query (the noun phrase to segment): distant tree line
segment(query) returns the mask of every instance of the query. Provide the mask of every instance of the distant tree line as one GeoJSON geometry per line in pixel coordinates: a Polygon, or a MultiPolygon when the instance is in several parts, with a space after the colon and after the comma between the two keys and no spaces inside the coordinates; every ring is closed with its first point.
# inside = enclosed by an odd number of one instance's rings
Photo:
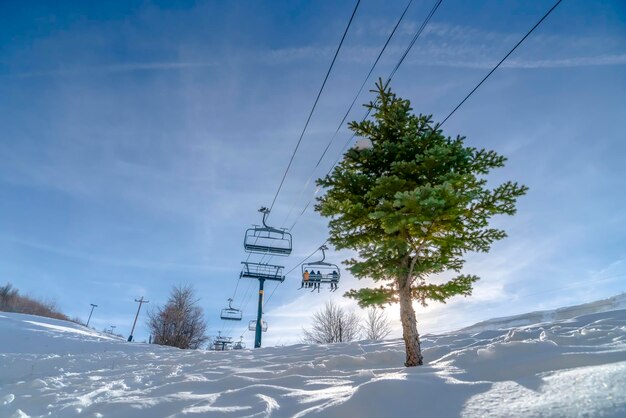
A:
{"type": "Polygon", "coordinates": [[[55,301],[47,300],[42,300],[20,294],[18,289],[13,287],[12,283],[8,283],[0,288],[0,311],[35,315],[63,320],[70,320],[67,316],[59,311],[55,301]]]}

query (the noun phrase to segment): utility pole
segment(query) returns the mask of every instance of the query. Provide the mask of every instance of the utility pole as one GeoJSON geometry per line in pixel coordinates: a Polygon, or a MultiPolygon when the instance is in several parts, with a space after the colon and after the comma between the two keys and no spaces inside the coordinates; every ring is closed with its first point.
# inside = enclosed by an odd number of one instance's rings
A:
{"type": "Polygon", "coordinates": [[[114,325],[110,325],[111,330],[110,328],[109,333],[112,334],[113,334],[114,331],[113,330],[117,327],[114,325]]]}
{"type": "Polygon", "coordinates": [[[86,326],[87,327],[89,326],[90,320],[95,307],[99,306],[95,304],[89,304],[91,305],[91,309],[86,326]]]}
{"type": "Polygon", "coordinates": [[[139,299],[135,299],[135,302],[138,302],[139,304],[138,308],[130,334],[127,341],[132,343],[133,338],[133,334],[140,311],[142,304],[150,302],[146,300],[145,301],[143,296],[139,299]]]}

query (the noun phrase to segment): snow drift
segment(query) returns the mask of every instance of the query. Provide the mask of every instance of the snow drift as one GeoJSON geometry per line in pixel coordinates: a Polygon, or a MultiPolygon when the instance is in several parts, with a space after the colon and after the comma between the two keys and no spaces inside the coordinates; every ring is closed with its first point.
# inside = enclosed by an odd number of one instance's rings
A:
{"type": "Polygon", "coordinates": [[[318,346],[305,345],[224,352],[185,351],[159,346],[127,342],[71,323],[27,315],[0,313],[0,417],[80,416],[85,417],[169,417],[192,416],[235,417],[429,417],[626,416],[626,322],[625,295],[615,298],[567,309],[492,320],[452,333],[424,336],[423,345],[426,366],[408,369],[402,367],[404,356],[402,340],[363,342],[318,346]]]}

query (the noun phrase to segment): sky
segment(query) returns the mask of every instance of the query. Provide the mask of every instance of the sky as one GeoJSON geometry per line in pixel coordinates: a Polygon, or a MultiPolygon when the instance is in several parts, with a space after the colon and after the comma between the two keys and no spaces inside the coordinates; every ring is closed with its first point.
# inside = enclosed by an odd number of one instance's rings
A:
{"type": "MultiPolygon", "coordinates": [[[[0,282],[10,282],[24,294],[55,301],[65,314],[86,320],[91,303],[98,304],[90,324],[129,335],[140,296],[150,301],[142,310],[134,338],[147,340],[146,311],[164,303],[173,285],[190,284],[195,288],[213,336],[219,333],[253,344],[247,323],[256,316],[257,282],[240,278],[244,230],[261,220],[258,209],[271,203],[356,2],[284,1],[261,2],[185,1],[30,2],[2,1],[0,11],[0,282]],[[218,316],[230,296],[245,315],[243,322],[222,322],[218,316]]],[[[620,0],[599,2],[565,0],[445,124],[444,134],[466,136],[466,145],[495,150],[509,158],[506,166],[490,175],[490,185],[511,179],[530,187],[515,216],[493,219],[509,234],[486,254],[468,254],[464,272],[481,276],[471,297],[417,308],[419,332],[443,332],[490,318],[592,301],[624,292],[626,279],[626,39],[626,4],[620,0]]],[[[444,0],[390,84],[399,96],[411,100],[414,111],[441,121],[552,5],[553,1],[444,0]]],[[[306,179],[325,175],[351,135],[344,123],[319,166],[315,167],[407,1],[362,0],[268,222],[289,228],[316,190],[306,179]]],[[[368,285],[343,271],[339,292],[297,290],[301,281],[297,267],[281,285],[267,284],[265,314],[269,326],[263,345],[296,344],[314,312],[329,300],[359,311],[355,303],[342,297],[343,291],[368,285]]],[[[415,0],[356,103],[371,101],[374,80],[389,74],[435,1],[415,0]]],[[[292,256],[270,259],[290,271],[327,239],[327,222],[309,207],[294,225],[292,256]]],[[[392,336],[400,336],[397,305],[386,309],[394,328],[392,336]]],[[[353,254],[330,250],[326,259],[338,264],[353,254]]],[[[347,120],[362,119],[364,107],[354,106],[347,120]]]]}

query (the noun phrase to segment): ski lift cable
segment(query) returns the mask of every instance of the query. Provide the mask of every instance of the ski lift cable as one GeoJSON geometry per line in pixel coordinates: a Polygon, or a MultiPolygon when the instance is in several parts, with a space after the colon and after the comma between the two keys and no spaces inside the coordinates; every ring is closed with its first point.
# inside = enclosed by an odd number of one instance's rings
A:
{"type": "MultiPolygon", "coordinates": [[[[557,0],[556,2],[515,45],[498,63],[495,67],[490,70],[487,74],[465,97],[446,117],[439,125],[440,128],[469,98],[501,65],[530,35],[552,12],[563,0],[557,0]]],[[[328,175],[332,170],[341,157],[347,146],[354,137],[354,133],[348,140],[344,146],[340,155],[327,174],[328,175]]],[[[313,198],[311,198],[290,229],[292,229],[299,218],[306,210],[310,204],[313,198]]],[[[388,81],[390,81],[399,66],[400,62],[399,63],[389,77],[388,81]]],[[[407,52],[412,46],[414,42],[412,42],[401,60],[403,60],[407,52]]],[[[319,188],[315,193],[316,194],[319,192],[319,188]]],[[[428,16],[432,18],[432,13],[428,16]]],[[[439,1],[436,6],[440,3],[439,1]]]]}
{"type": "MultiPolygon", "coordinates": [[[[382,48],[368,72],[356,94],[334,133],[320,156],[316,164],[301,190],[299,195],[292,205],[287,215],[283,221],[282,226],[284,226],[304,192],[308,187],[315,173],[336,137],[363,90],[375,68],[409,9],[414,0],[409,0],[402,13],[393,28],[382,48]]],[[[311,203],[311,198],[297,217],[293,224],[289,229],[290,232],[311,203]]],[[[269,301],[277,288],[282,283],[277,283],[267,301],[269,301]]],[[[319,186],[315,191],[314,197],[320,191],[319,186]]],[[[369,113],[369,111],[364,118],[365,119],[369,113]]],[[[294,269],[299,266],[298,264],[294,269]]]]}
{"type": "MultiPolygon", "coordinates": [[[[318,248],[307,256],[301,262],[297,264],[286,273],[285,276],[286,276],[295,270],[314,255],[316,254],[319,249],[320,248],[318,248]]],[[[264,303],[264,308],[267,306],[276,290],[281,283],[282,282],[279,282],[264,303]]],[[[249,328],[245,327],[241,335],[243,336],[248,330],[248,329],[249,328]]],[[[322,244],[323,245],[327,244],[328,240],[328,239],[322,244]]]]}
{"type": "Polygon", "coordinates": [[[446,117],[437,127],[441,127],[469,98],[501,65],[531,34],[552,12],[563,0],[557,0],[556,2],[537,22],[515,45],[498,63],[495,67],[492,68],[487,74],[465,97],[446,117]]]}
{"type": "MultiPolygon", "coordinates": [[[[311,253],[287,272],[285,275],[286,276],[298,268],[309,259],[319,251],[319,246],[316,250],[311,253]]],[[[271,293],[266,301],[265,300],[264,307],[268,304],[277,288],[281,283],[278,283],[277,285],[271,293]]],[[[328,238],[322,245],[322,246],[327,244],[328,242],[328,238]]]]}
{"type": "MultiPolygon", "coordinates": [[[[242,312],[245,312],[248,305],[251,300],[252,300],[252,296],[249,296],[247,300],[242,305],[242,312]]],[[[248,291],[252,283],[252,280],[249,280],[250,284],[248,289],[248,291]]],[[[247,330],[247,326],[242,334],[243,335],[247,330]]],[[[253,292],[249,294],[254,296],[254,292],[253,292]]],[[[246,295],[247,297],[247,293],[246,291],[246,295]]],[[[244,298],[245,300],[245,297],[244,298]]]]}
{"type": "Polygon", "coordinates": [[[236,287],[233,293],[233,296],[230,298],[234,301],[236,295],[241,279],[241,277],[239,277],[237,281],[236,287]]]}
{"type": "MultiPolygon", "coordinates": [[[[469,98],[500,66],[532,33],[552,12],[563,0],[557,0],[556,2],[515,45],[498,63],[465,97],[448,115],[439,126],[440,128],[469,98]]],[[[394,68],[386,82],[390,81],[406,57],[408,53],[432,16],[443,0],[438,0],[433,8],[420,28],[397,64],[394,68]]],[[[306,205],[290,229],[291,231],[299,219],[309,206],[314,196],[319,192],[319,187],[313,196],[306,205]]],[[[346,143],[341,153],[327,174],[329,174],[340,159],[343,152],[355,135],[353,134],[346,143]]],[[[286,275],[305,262],[305,259],[288,272],[286,275]]],[[[369,115],[369,110],[363,119],[364,120],[369,115]]],[[[271,299],[272,293],[266,303],[271,299]]]]}
{"type": "MultiPolygon", "coordinates": [[[[285,276],[289,275],[292,272],[299,267],[319,251],[319,248],[318,248],[307,256],[301,262],[297,264],[286,273],[285,272],[285,276]]],[[[282,282],[278,282],[271,293],[267,299],[264,303],[264,307],[267,306],[273,295],[276,290],[282,282]]],[[[327,244],[328,242],[328,238],[322,245],[322,246],[327,244]]]]}
{"type": "Polygon", "coordinates": [[[328,79],[337,57],[345,39],[354,17],[359,6],[361,0],[357,0],[356,4],[352,12],[352,14],[345,29],[339,44],[318,93],[299,138],[290,159],[269,209],[271,211],[281,190],[292,163],[306,131],[313,114],[323,90],[328,79]]]}
{"type": "MultiPolygon", "coordinates": [[[[325,148],[307,182],[302,190],[300,196],[304,191],[310,182],[315,171],[323,159],[358,98],[377,64],[407,12],[413,1],[414,0],[410,0],[405,7],[400,17],[395,25],[363,82],[337,129],[335,133],[325,148]]],[[[333,59],[306,123],[286,170],[270,207],[270,212],[274,205],[296,153],[318,101],[340,49],[347,34],[349,28],[360,3],[360,0],[358,0],[343,35],[338,48],[333,59]]],[[[391,78],[404,59],[423,30],[443,0],[438,0],[432,9],[416,34],[402,56],[401,60],[397,63],[389,79],[391,78]]],[[[320,191],[318,187],[315,194],[309,201],[293,223],[289,230],[293,229],[312,201],[315,195],[320,191]]],[[[309,256],[287,273],[289,273],[297,268],[311,256],[309,256]]],[[[280,283],[278,283],[268,298],[269,301],[280,283]]],[[[293,209],[294,205],[283,223],[283,226],[293,209]]],[[[335,161],[328,174],[336,164],[338,160],[335,161]]],[[[369,109],[363,119],[364,120],[369,114],[369,109]]],[[[348,140],[348,144],[354,136],[354,135],[348,140]]],[[[347,143],[343,148],[347,148],[347,143]]],[[[272,258],[271,255],[268,260],[272,258]]]]}
{"type": "MultiPolygon", "coordinates": [[[[467,100],[491,75],[532,33],[552,12],[563,0],[558,0],[515,45],[498,63],[466,96],[439,125],[439,127],[443,125],[467,100]]],[[[438,0],[431,12],[416,34],[414,38],[387,80],[389,82],[405,58],[419,36],[425,27],[425,26],[441,3],[443,0],[438,0]]],[[[344,146],[344,150],[355,135],[353,134],[349,139],[344,146]]],[[[328,172],[329,174],[341,157],[341,153],[339,157],[328,172]]],[[[307,260],[306,259],[297,265],[286,274],[288,274],[307,260]]],[[[312,198],[307,204],[303,212],[302,211],[300,217],[312,201],[312,198]]],[[[369,113],[369,111],[363,119],[364,120],[369,113]]],[[[293,224],[291,230],[295,224],[293,224]]]]}
{"type": "MultiPolygon", "coordinates": [[[[555,3],[537,22],[496,65],[464,98],[446,117],[439,126],[440,127],[466,102],[469,98],[501,65],[534,31],[552,12],[563,0],[557,0],[555,3]]],[[[408,53],[432,16],[443,0],[438,0],[419,30],[407,49],[390,75],[387,82],[389,82],[406,57],[408,53]]],[[[312,200],[311,198],[290,229],[294,227],[301,215],[306,211],[312,200]]],[[[309,256],[289,271],[286,275],[290,273],[307,260],[309,256]]],[[[353,134],[348,140],[344,146],[344,150],[355,135],[353,134]]],[[[331,168],[328,173],[329,174],[341,157],[341,154],[331,168]]],[[[273,205],[278,194],[278,191],[272,204],[273,205]]],[[[268,298],[269,302],[273,293],[268,298]]],[[[370,112],[368,111],[364,120],[370,112]]],[[[319,191],[318,189],[315,194],[319,191]]]]}
{"type": "MultiPolygon", "coordinates": [[[[441,4],[443,0],[437,0],[422,23],[387,79],[387,83],[389,83],[408,54],[426,27],[441,4]]],[[[370,76],[381,56],[411,4],[411,0],[405,8],[401,16],[384,46],[370,70],[367,76],[340,124],[340,127],[344,122],[370,76]]],[[[313,195],[302,209],[289,229],[291,231],[310,205],[315,197],[321,189],[318,187],[313,195]]],[[[337,164],[355,135],[354,132],[348,139],[344,145],[339,155],[325,175],[329,175],[337,164]]],[[[315,168],[319,165],[340,128],[339,127],[331,139],[319,160],[315,168]]],[[[305,262],[319,250],[316,250],[285,274],[286,276],[305,262]]],[[[364,121],[369,115],[372,109],[368,109],[363,117],[361,121],[364,121]]],[[[265,303],[266,306],[280,283],[276,286],[265,303]]],[[[314,170],[304,187],[307,187],[315,170],[314,170]]],[[[324,245],[329,241],[327,240],[321,245],[324,245]]]]}
{"type": "MultiPolygon", "coordinates": [[[[232,297],[233,301],[235,300],[236,295],[239,284],[241,280],[241,277],[239,277],[235,290],[232,297]]],[[[253,253],[248,253],[248,255],[246,259],[246,262],[248,262],[252,254],[253,253]]],[[[265,256],[266,255],[263,255],[260,262],[262,263],[265,256]]],[[[257,237],[255,241],[255,243],[258,241],[259,237],[257,237]]],[[[248,288],[246,292],[246,294],[249,289],[249,285],[248,288]]]]}
{"type": "MultiPolygon", "coordinates": [[[[446,117],[438,127],[442,126],[470,97],[491,75],[525,40],[551,13],[563,0],[558,0],[541,18],[517,43],[499,62],[465,97],[446,117]]],[[[420,33],[424,30],[425,24],[423,23],[419,30],[400,60],[388,78],[387,82],[389,82],[412,47],[420,33]]],[[[319,191],[319,187],[305,206],[292,225],[290,229],[292,229],[309,206],[319,191]]],[[[350,142],[354,138],[355,134],[353,134],[346,142],[339,156],[327,174],[328,176],[337,163],[338,163],[350,142]]],[[[441,0],[439,0],[429,14],[425,23],[431,18],[441,2],[441,0]]],[[[363,120],[369,115],[369,110],[363,120]]]]}
{"type": "Polygon", "coordinates": [[[343,117],[319,158],[316,164],[301,190],[299,195],[292,205],[282,224],[284,226],[304,192],[308,187],[316,171],[335,139],[354,106],[383,54],[407,12],[414,0],[410,0],[407,4],[392,30],[383,46],[363,81],[355,96],[343,117]]]}
{"type": "Polygon", "coordinates": [[[398,69],[399,68],[417,40],[420,36],[427,25],[441,4],[443,0],[438,0],[434,5],[416,33],[408,46],[398,62],[390,74],[387,80],[387,83],[392,79],[398,69]]]}
{"type": "MultiPolygon", "coordinates": [[[[304,129],[295,148],[277,191],[270,207],[270,212],[274,205],[296,153],[321,93],[349,28],[361,0],[359,0],[356,5],[347,27],[341,40],[323,84],[319,92],[304,129]]],[[[387,82],[389,82],[399,67],[402,63],[442,2],[444,0],[437,0],[437,1],[423,22],[388,78],[387,82]]],[[[389,42],[393,34],[397,29],[403,17],[410,6],[412,1],[410,1],[407,5],[388,39],[363,84],[363,86],[366,82],[389,42]]],[[[310,205],[315,195],[319,192],[318,188],[305,207],[300,213],[289,230],[293,229],[300,218],[305,212],[310,205]]],[[[340,159],[345,149],[354,137],[354,133],[344,145],[341,153],[329,170],[327,174],[329,174],[340,159]]],[[[300,266],[316,253],[317,249],[291,269],[284,275],[287,275],[300,266]]],[[[278,283],[268,298],[264,305],[269,301],[280,283],[278,283]]],[[[363,87],[361,88],[355,97],[352,106],[357,99],[363,87]]],[[[367,118],[371,110],[368,110],[362,120],[367,118]]],[[[326,148],[317,164],[327,152],[326,148]]],[[[341,123],[346,121],[347,113],[341,123]]],[[[328,243],[327,239],[324,244],[328,243]]],[[[248,330],[245,328],[244,333],[248,330]]]]}
{"type": "MultiPolygon", "coordinates": [[[[411,41],[403,53],[386,80],[386,85],[390,82],[403,62],[426,27],[441,4],[443,0],[437,0],[414,35],[411,41]]],[[[329,175],[342,157],[347,147],[355,136],[354,132],[347,140],[335,161],[326,174],[329,175]]],[[[308,208],[317,194],[318,194],[321,189],[317,188],[313,196],[309,200],[299,214],[289,229],[291,231],[308,208]]],[[[361,120],[361,122],[365,121],[372,110],[368,109],[361,120]]]]}

